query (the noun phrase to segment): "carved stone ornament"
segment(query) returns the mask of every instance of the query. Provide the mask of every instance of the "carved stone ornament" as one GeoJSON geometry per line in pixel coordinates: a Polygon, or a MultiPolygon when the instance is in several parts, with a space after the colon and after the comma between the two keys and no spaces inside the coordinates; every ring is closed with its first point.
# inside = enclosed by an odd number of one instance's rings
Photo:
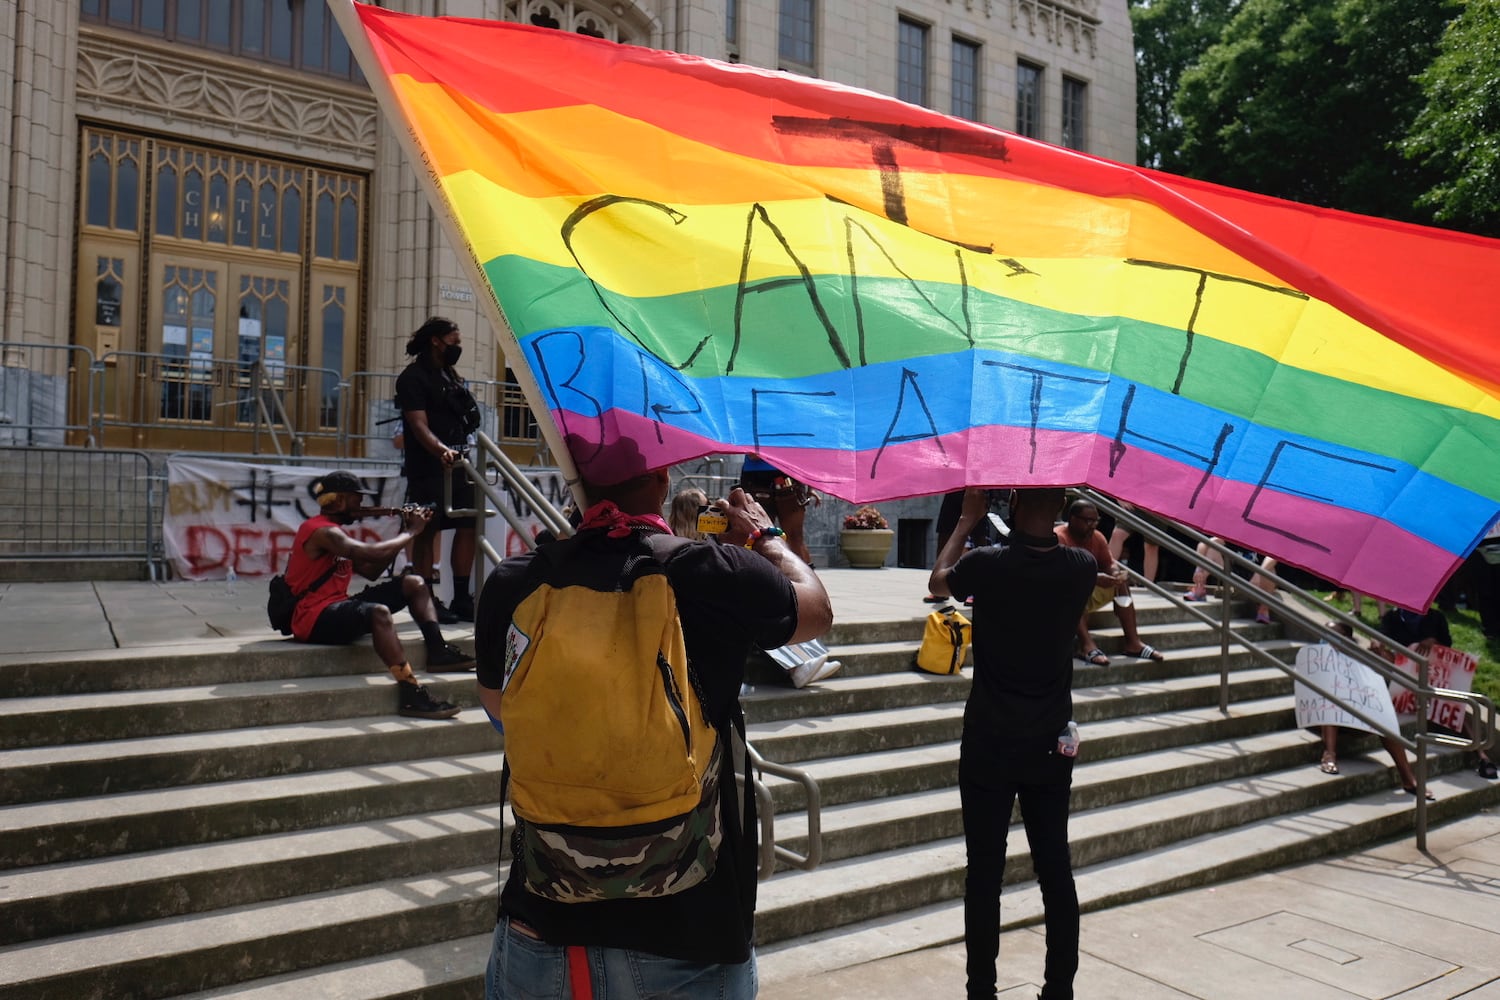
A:
{"type": "Polygon", "coordinates": [[[1068,4],[1049,0],[1012,0],[1012,28],[1025,30],[1033,37],[1041,37],[1053,45],[1070,48],[1075,53],[1081,54],[1086,50],[1090,58],[1097,58],[1097,0],[1069,0],[1068,4]]]}
{"type": "Polygon", "coordinates": [[[374,98],[364,89],[336,81],[314,82],[294,73],[237,64],[215,53],[179,47],[160,47],[134,36],[127,40],[103,33],[84,32],[79,42],[77,89],[79,105],[91,105],[104,117],[117,119],[122,108],[159,121],[165,126],[190,122],[211,126],[213,131],[245,144],[268,139],[277,145],[297,149],[316,148],[331,151],[342,161],[373,166],[378,116],[374,98]]]}

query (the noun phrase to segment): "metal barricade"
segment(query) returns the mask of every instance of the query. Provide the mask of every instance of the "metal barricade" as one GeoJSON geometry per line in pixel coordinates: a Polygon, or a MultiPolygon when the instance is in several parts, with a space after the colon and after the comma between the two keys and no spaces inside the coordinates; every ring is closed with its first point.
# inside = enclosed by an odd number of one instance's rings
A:
{"type": "Polygon", "coordinates": [[[11,513],[0,521],[0,558],[37,560],[141,560],[151,579],[160,579],[162,566],[159,482],[153,474],[150,457],[142,451],[86,448],[30,446],[0,448],[0,505],[11,513]]]}
{"type": "Polygon", "coordinates": [[[401,416],[394,403],[396,373],[357,371],[349,374],[340,426],[340,442],[338,452],[342,456],[355,455],[392,458],[400,463],[402,455],[391,439],[401,416]]]}
{"type": "Polygon", "coordinates": [[[0,446],[53,446],[94,444],[89,408],[92,395],[89,382],[94,370],[94,356],[85,346],[57,345],[0,340],[0,446]]]}
{"type": "Polygon", "coordinates": [[[170,440],[176,445],[212,450],[261,452],[266,446],[280,455],[303,453],[319,441],[323,452],[334,453],[339,440],[345,383],[334,369],[250,360],[225,360],[187,355],[116,351],[101,356],[94,366],[94,438],[105,443],[124,437],[145,441],[148,427],[152,442],[170,440]]]}
{"type": "Polygon", "coordinates": [[[672,496],[686,488],[696,488],[701,490],[710,498],[726,497],[741,482],[740,468],[743,462],[743,456],[714,454],[675,466],[672,471],[673,477],[672,496]]]}

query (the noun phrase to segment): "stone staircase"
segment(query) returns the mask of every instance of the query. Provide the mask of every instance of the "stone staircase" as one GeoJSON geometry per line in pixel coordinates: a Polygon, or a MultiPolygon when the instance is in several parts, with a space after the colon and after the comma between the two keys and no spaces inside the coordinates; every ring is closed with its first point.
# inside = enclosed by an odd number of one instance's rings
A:
{"type": "MultiPolygon", "coordinates": [[[[6,663],[0,670],[0,887],[0,998],[312,998],[477,997],[495,909],[500,740],[476,705],[470,676],[438,675],[431,686],[466,710],[449,724],[396,718],[390,679],[371,672],[368,648],[326,649],[272,641],[212,650],[129,652],[6,663]]],[[[1159,599],[1138,597],[1142,636],[1169,655],[1166,664],[1115,658],[1109,667],[1077,666],[1074,704],[1085,742],[1074,780],[1072,842],[1082,901],[1091,908],[1202,884],[1403,833],[1411,826],[1412,798],[1398,793],[1385,755],[1348,755],[1337,778],[1316,771],[1317,742],[1293,726],[1290,680],[1241,652],[1232,654],[1229,715],[1219,713],[1218,641],[1159,599]]],[[[820,782],[824,863],[815,871],[782,870],[761,885],[758,929],[763,983],[960,939],[964,856],[955,774],[967,676],[934,677],[909,670],[922,623],[909,619],[837,626],[828,643],[846,667],[838,677],[801,691],[780,685],[766,664],[745,699],[752,741],[767,758],[807,769],[820,782]]],[[[1013,826],[1005,925],[1040,918],[1023,834],[1013,826]]],[[[800,785],[770,777],[777,841],[802,852],[807,839],[800,785]]],[[[1495,786],[1457,773],[1436,781],[1435,820],[1496,801],[1495,786]]],[[[1297,646],[1238,607],[1241,630],[1287,661],[1297,646]]],[[[1106,652],[1117,653],[1121,638],[1106,615],[1093,632],[1106,652]]],[[[1435,771],[1457,769],[1458,754],[1437,756],[1435,771]]]]}

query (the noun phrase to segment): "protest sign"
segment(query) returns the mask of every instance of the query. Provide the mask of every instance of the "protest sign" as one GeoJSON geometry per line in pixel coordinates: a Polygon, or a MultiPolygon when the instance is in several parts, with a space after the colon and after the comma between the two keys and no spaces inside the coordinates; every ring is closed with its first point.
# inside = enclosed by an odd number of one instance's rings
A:
{"type": "MultiPolygon", "coordinates": [[[[1386,681],[1370,668],[1326,643],[1304,647],[1298,651],[1295,666],[1298,676],[1307,679],[1395,732],[1400,729],[1386,681]]],[[[1376,733],[1374,728],[1349,712],[1344,707],[1301,683],[1296,683],[1294,694],[1297,726],[1304,728],[1331,725],[1376,733]]]]}
{"type": "MultiPolygon", "coordinates": [[[[1428,655],[1428,681],[1430,686],[1469,693],[1479,660],[1472,654],[1435,644],[1428,655]]],[[[1450,700],[1433,698],[1428,700],[1427,713],[1428,721],[1456,732],[1462,732],[1466,707],[1464,703],[1450,700]]],[[[1400,715],[1414,715],[1417,707],[1415,693],[1403,686],[1392,683],[1391,694],[1395,709],[1400,715]]],[[[1418,677],[1416,661],[1398,653],[1395,662],[1395,667],[1412,678],[1418,677]]]]}
{"type": "MultiPolygon", "coordinates": [[[[297,528],[319,510],[310,490],[313,481],[339,465],[333,459],[327,467],[260,464],[209,458],[174,456],[168,460],[168,493],[163,520],[164,548],[175,578],[194,580],[225,579],[231,569],[241,579],[263,578],[285,570],[297,528]]],[[[365,488],[374,494],[365,501],[370,506],[401,506],[407,484],[394,468],[356,471],[365,488]]],[[[501,515],[486,519],[485,536],[503,558],[515,555],[529,548],[501,515]]],[[[569,496],[565,482],[556,468],[527,469],[527,477],[553,505],[560,508],[569,496]]],[[[344,528],[359,541],[376,542],[393,537],[400,527],[399,518],[363,519],[344,528]]],[[[532,539],[542,527],[531,506],[517,493],[502,485],[499,491],[532,539]]],[[[447,578],[438,596],[448,597],[447,578]]],[[[446,538],[440,551],[447,551],[446,538]]]]}
{"type": "MultiPolygon", "coordinates": [[[[192,580],[224,579],[231,569],[241,579],[264,577],[284,571],[298,526],[320,511],[311,491],[312,482],[335,467],[264,465],[228,460],[173,456],[168,461],[168,492],[163,521],[164,549],[175,577],[192,580]]],[[[406,485],[395,470],[357,472],[364,488],[375,493],[365,501],[371,506],[400,506],[406,485]]],[[[346,531],[358,540],[372,542],[391,537],[399,528],[396,518],[380,518],[352,523],[346,531]]]]}

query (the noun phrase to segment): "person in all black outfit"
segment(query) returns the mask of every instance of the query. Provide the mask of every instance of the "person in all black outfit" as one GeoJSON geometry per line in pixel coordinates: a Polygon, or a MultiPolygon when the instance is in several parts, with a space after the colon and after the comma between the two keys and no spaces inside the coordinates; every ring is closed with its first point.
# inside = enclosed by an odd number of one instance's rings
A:
{"type": "Polygon", "coordinates": [[[1079,910],[1068,841],[1069,802],[1074,759],[1061,740],[1071,729],[1074,632],[1094,587],[1098,566],[1088,549],[1061,545],[1052,528],[1065,496],[1062,489],[1016,490],[1011,499],[1012,527],[1006,547],[987,546],[964,553],[964,540],[987,511],[985,491],[968,489],[961,516],[929,576],[933,595],[972,598],[974,677],[965,711],[960,754],[959,779],[967,858],[964,904],[967,960],[967,998],[988,1000],[996,996],[1001,890],[1012,805],[1018,800],[1045,909],[1046,957],[1042,1000],[1072,1000],[1079,945],[1079,910]]]}
{"type": "Polygon", "coordinates": [[[405,427],[405,469],[408,481],[407,502],[434,507],[438,512],[412,544],[411,565],[422,578],[433,583],[434,553],[441,532],[450,528],[454,531],[449,563],[453,573],[454,594],[451,608],[436,602],[442,624],[475,620],[469,580],[476,552],[475,519],[471,516],[454,517],[443,513],[445,479],[452,479],[452,509],[475,509],[475,489],[466,472],[453,467],[464,452],[468,436],[479,428],[479,407],[454,367],[462,354],[461,331],[452,320],[433,316],[409,337],[405,352],[413,359],[397,378],[395,400],[405,427]]]}

